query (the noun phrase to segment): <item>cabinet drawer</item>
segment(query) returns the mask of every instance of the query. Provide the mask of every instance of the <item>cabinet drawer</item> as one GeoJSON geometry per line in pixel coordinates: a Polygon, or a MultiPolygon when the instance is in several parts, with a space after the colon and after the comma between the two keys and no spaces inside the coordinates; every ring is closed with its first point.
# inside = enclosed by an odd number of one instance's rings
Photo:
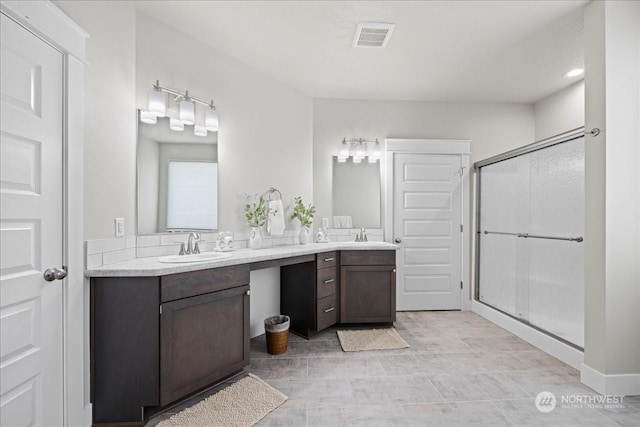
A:
{"type": "Polygon", "coordinates": [[[356,265],[377,265],[394,266],[396,263],[396,250],[346,250],[341,252],[341,266],[356,265]]]}
{"type": "Polygon", "coordinates": [[[249,284],[249,274],[250,276],[249,264],[189,272],[170,275],[161,277],[161,302],[165,302],[232,288],[249,284]]]}
{"type": "Polygon", "coordinates": [[[337,287],[338,277],[337,268],[325,268],[327,269],[318,270],[317,275],[317,298],[320,299],[337,293],[337,287]]]}
{"type": "Polygon", "coordinates": [[[331,267],[335,267],[337,264],[337,251],[330,251],[332,252],[317,253],[317,268],[320,269],[331,267]]]}
{"type": "Polygon", "coordinates": [[[323,330],[332,325],[336,324],[338,320],[337,296],[335,294],[318,300],[317,305],[317,331],[323,330]]]}

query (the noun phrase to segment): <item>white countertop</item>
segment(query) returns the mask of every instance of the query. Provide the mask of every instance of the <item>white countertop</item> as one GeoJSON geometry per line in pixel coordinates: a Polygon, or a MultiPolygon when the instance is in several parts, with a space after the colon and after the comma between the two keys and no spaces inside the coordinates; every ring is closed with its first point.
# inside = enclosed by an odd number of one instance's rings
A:
{"type": "Polygon", "coordinates": [[[329,242],[327,243],[311,243],[304,245],[288,245],[276,246],[259,249],[244,249],[233,251],[231,256],[223,259],[204,262],[176,263],[169,264],[159,262],[159,257],[138,258],[105,266],[85,270],[85,277],[128,277],[161,276],[178,273],[251,263],[339,250],[397,250],[398,246],[390,243],[382,242],[329,242]]]}

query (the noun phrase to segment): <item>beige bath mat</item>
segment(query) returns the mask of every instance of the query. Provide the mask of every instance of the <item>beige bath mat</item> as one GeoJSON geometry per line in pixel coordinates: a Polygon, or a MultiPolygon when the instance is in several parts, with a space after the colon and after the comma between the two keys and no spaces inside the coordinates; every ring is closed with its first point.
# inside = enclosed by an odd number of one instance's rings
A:
{"type": "Polygon", "coordinates": [[[235,427],[252,426],[287,400],[287,396],[275,389],[255,375],[250,374],[229,386],[158,424],[159,427],[212,426],[231,426],[235,427]]]}
{"type": "Polygon", "coordinates": [[[394,328],[385,328],[381,329],[359,330],[350,330],[336,331],[342,348],[346,352],[370,350],[380,350],[408,348],[409,346],[405,340],[400,336],[394,328]]]}

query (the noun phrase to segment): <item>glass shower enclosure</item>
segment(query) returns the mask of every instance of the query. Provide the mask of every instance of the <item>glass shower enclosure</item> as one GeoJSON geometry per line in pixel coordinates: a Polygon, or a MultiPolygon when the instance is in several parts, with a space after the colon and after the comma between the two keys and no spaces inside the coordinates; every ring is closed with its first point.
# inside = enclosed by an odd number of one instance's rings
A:
{"type": "Polygon", "coordinates": [[[584,135],[583,131],[574,131],[555,138],[537,143],[476,163],[476,294],[475,299],[578,348],[584,347],[584,208],[585,204],[584,135]]]}

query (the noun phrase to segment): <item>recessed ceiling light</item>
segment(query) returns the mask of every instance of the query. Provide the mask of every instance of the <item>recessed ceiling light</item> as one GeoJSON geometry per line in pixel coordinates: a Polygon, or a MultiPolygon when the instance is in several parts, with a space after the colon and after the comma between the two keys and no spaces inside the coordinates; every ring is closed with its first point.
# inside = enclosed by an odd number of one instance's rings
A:
{"type": "Polygon", "coordinates": [[[582,68],[576,68],[574,69],[573,69],[564,74],[565,79],[566,78],[570,78],[578,76],[583,74],[584,73],[584,69],[582,68]]]}

